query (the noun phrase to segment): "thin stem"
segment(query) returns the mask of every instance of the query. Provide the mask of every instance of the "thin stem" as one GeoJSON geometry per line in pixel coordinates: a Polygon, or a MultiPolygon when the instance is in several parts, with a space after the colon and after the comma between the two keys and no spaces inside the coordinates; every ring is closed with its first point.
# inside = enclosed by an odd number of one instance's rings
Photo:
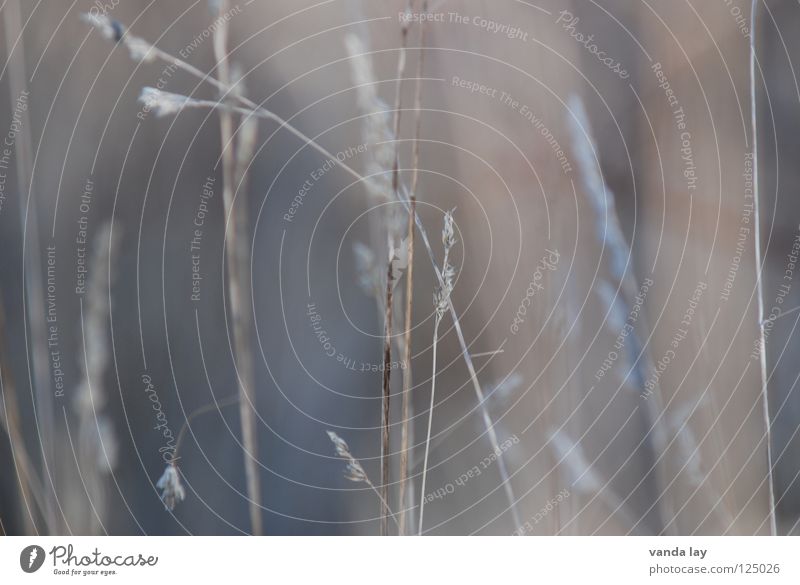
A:
{"type": "MultiPolygon", "coordinates": [[[[445,311],[443,304],[450,305],[450,296],[452,292],[452,271],[446,277],[439,273],[440,281],[447,284],[442,284],[440,290],[434,295],[435,305],[435,319],[433,336],[431,390],[431,400],[429,410],[428,424],[423,463],[423,469],[420,499],[420,511],[418,527],[418,535],[422,536],[424,512],[424,505],[426,498],[425,488],[431,440],[432,422],[435,397],[436,368],[437,364],[438,330],[445,311]]],[[[452,216],[448,213],[445,219],[445,225],[442,236],[444,247],[444,255],[442,265],[445,270],[449,270],[449,256],[451,248],[454,242],[452,232],[452,216]]]]}
{"type": "Polygon", "coordinates": [[[770,529],[772,535],[777,535],[774,486],[770,412],[769,408],[766,351],[764,294],[763,289],[763,259],[761,245],[758,167],[758,142],[757,119],[756,82],[755,70],[756,52],[756,21],[758,0],[752,0],[751,9],[750,62],[751,131],[753,160],[754,237],[756,268],[756,279],[758,302],[758,311],[760,354],[761,391],[763,402],[763,410],[767,448],[770,529]]]}
{"type": "MultiPolygon", "coordinates": [[[[406,297],[404,343],[404,364],[403,387],[401,415],[402,424],[401,435],[400,490],[399,500],[401,505],[401,510],[411,510],[411,502],[407,500],[407,486],[409,477],[411,404],[412,373],[411,364],[413,292],[414,270],[416,202],[416,193],[418,180],[419,152],[419,138],[421,126],[421,79],[424,61],[425,28],[424,21],[420,18],[419,31],[419,46],[416,77],[414,106],[415,110],[415,131],[412,155],[412,181],[409,196],[409,207],[407,231],[408,261],[406,276],[406,297]]],[[[405,534],[406,513],[402,513],[400,519],[400,534],[405,534]]],[[[423,1],[423,12],[427,12],[427,1],[423,1]]],[[[404,28],[404,41],[407,33],[404,28]]]]}
{"type": "MultiPolygon", "coordinates": [[[[384,347],[383,356],[384,366],[382,386],[382,447],[381,462],[382,474],[381,483],[382,499],[387,502],[389,498],[390,467],[389,462],[390,440],[390,383],[391,363],[392,313],[394,280],[392,267],[393,257],[393,251],[389,259],[387,271],[384,347]]],[[[383,512],[381,520],[381,535],[388,535],[388,515],[383,512]]]]}
{"type": "Polygon", "coordinates": [[[771,316],[761,321],[759,325],[764,326],[769,323],[774,322],[786,316],[794,313],[800,310],[800,306],[798,306],[773,316],[771,316]]]}
{"type": "Polygon", "coordinates": [[[358,459],[353,456],[346,442],[334,432],[329,430],[327,433],[329,437],[334,444],[337,454],[340,458],[348,463],[348,479],[355,482],[364,482],[371,488],[381,502],[384,509],[397,525],[397,520],[395,515],[387,501],[371,481],[369,477],[358,459]]]}
{"type": "MultiPolygon", "coordinates": [[[[453,327],[456,333],[464,360],[467,367],[487,434],[494,452],[499,454],[497,460],[498,464],[497,468],[509,503],[509,509],[512,515],[515,529],[519,530],[522,526],[517,509],[515,496],[510,482],[510,478],[494,427],[490,417],[483,392],[463,333],[457,313],[452,302],[448,302],[449,311],[453,321],[453,327]]],[[[446,286],[443,277],[436,263],[434,254],[429,239],[418,214],[416,220],[417,228],[433,265],[434,271],[441,287],[446,286]]]]}
{"type": "Polygon", "coordinates": [[[224,399],[207,404],[198,408],[187,416],[179,432],[175,445],[174,455],[172,460],[176,461],[180,459],[180,451],[184,437],[189,429],[191,422],[197,417],[210,412],[217,411],[222,408],[234,405],[240,402],[241,398],[239,394],[224,399]]]}
{"type": "Polygon", "coordinates": [[[405,74],[407,38],[409,29],[407,25],[401,26],[401,45],[399,51],[396,80],[397,79],[395,94],[395,104],[393,120],[393,134],[395,141],[395,153],[392,174],[392,184],[395,197],[399,199],[399,136],[400,132],[403,78],[405,74]]]}
{"type": "Polygon", "coordinates": [[[400,519],[400,534],[405,536],[406,520],[406,509],[411,510],[406,497],[409,472],[409,439],[411,390],[412,384],[411,361],[413,290],[413,280],[414,240],[415,232],[413,223],[416,212],[416,199],[412,194],[408,226],[408,266],[406,274],[406,297],[404,333],[404,351],[403,362],[405,366],[403,374],[403,389],[401,401],[401,417],[402,425],[401,429],[400,466],[400,490],[399,497],[401,514],[400,519]]]}
{"type": "Polygon", "coordinates": [[[397,518],[394,512],[393,512],[384,496],[374,485],[368,478],[365,481],[367,484],[373,491],[379,499],[382,505],[382,516],[386,515],[392,519],[396,526],[399,526],[397,518]]]}
{"type": "MultiPolygon", "coordinates": [[[[413,281],[413,256],[411,239],[413,238],[413,224],[410,215],[407,239],[409,248],[404,319],[403,354],[404,366],[401,402],[401,431],[399,492],[398,497],[400,516],[398,528],[399,535],[403,536],[406,532],[406,492],[408,473],[407,465],[408,461],[408,431],[409,401],[408,392],[410,388],[411,375],[410,370],[410,333],[413,290],[410,288],[413,281]]],[[[402,90],[406,64],[406,54],[409,26],[405,23],[401,28],[401,41],[400,54],[398,60],[394,123],[395,153],[392,177],[393,187],[396,199],[400,199],[399,193],[400,179],[399,175],[400,153],[400,126],[402,107],[402,90]]],[[[415,0],[408,0],[408,9],[413,10],[415,0]]]]}
{"type": "MultiPolygon", "coordinates": [[[[487,434],[493,449],[498,455],[498,470],[507,498],[515,527],[518,531],[522,526],[517,509],[515,496],[510,482],[510,478],[486,403],[484,394],[473,363],[458,316],[453,303],[448,301],[448,306],[463,358],[467,367],[487,434]]],[[[435,259],[435,255],[426,231],[418,214],[415,218],[416,225],[432,265],[440,287],[445,288],[445,281],[435,259]]]]}
{"type": "Polygon", "coordinates": [[[428,461],[431,439],[432,423],[435,395],[435,391],[437,356],[438,332],[441,318],[437,315],[434,326],[432,354],[432,370],[431,393],[426,441],[422,475],[420,498],[420,509],[418,525],[418,535],[421,536],[423,530],[424,508],[426,497],[425,489],[428,466],[428,461]]]}
{"type": "MultiPolygon", "coordinates": [[[[234,359],[239,379],[240,405],[240,421],[243,445],[245,450],[244,463],[252,534],[259,535],[263,533],[261,513],[260,479],[256,462],[258,455],[257,429],[255,420],[253,360],[250,351],[250,321],[246,314],[249,305],[249,286],[243,281],[248,269],[246,237],[247,229],[246,205],[242,203],[234,209],[236,163],[232,143],[234,121],[231,113],[224,109],[220,113],[220,122],[223,174],[223,199],[227,215],[232,221],[232,227],[226,231],[226,257],[228,264],[228,282],[234,339],[234,359]]],[[[227,56],[228,22],[223,18],[214,32],[214,51],[217,64],[217,78],[223,88],[230,87],[230,70],[227,56]]],[[[228,0],[222,0],[219,4],[219,13],[222,17],[228,10],[228,0]]]]}

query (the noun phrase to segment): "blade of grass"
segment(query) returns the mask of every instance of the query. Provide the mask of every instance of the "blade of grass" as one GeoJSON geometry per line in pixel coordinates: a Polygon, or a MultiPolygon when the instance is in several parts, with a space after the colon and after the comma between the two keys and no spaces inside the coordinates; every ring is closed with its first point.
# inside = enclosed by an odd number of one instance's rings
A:
{"type": "Polygon", "coordinates": [[[761,245],[761,239],[760,194],[758,176],[758,137],[755,64],[756,58],[756,20],[758,4],[758,0],[752,0],[751,9],[751,24],[749,66],[750,81],[751,121],[751,130],[753,157],[754,238],[756,269],[757,300],[759,331],[761,391],[763,402],[763,411],[767,449],[770,530],[772,535],[777,535],[777,527],[775,513],[775,497],[773,471],[771,424],[768,393],[768,383],[766,353],[764,296],[762,271],[764,266],[761,245]]]}

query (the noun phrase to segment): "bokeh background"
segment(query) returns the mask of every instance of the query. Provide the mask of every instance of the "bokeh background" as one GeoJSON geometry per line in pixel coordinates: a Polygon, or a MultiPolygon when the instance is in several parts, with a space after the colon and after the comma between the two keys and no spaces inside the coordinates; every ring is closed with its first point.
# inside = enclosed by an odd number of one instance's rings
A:
{"type": "MultiPolygon", "coordinates": [[[[227,58],[241,81],[237,89],[335,154],[366,145],[346,163],[363,172],[387,146],[398,149],[400,179],[408,185],[418,166],[419,212],[438,258],[443,213],[455,208],[457,281],[452,297],[487,400],[478,405],[450,318],[442,320],[427,491],[440,494],[425,505],[425,534],[769,534],[769,466],[759,353],[758,298],[768,318],[800,306],[795,268],[800,222],[796,200],[800,94],[795,69],[800,8],[788,0],[759,1],[755,29],[746,1],[456,0],[427,3],[442,20],[407,27],[399,134],[384,144],[365,143],[358,63],[371,64],[374,91],[394,112],[406,1],[231,1],[227,58]],[[502,442],[521,528],[515,522],[495,461],[482,414],[486,409],[502,442]],[[753,213],[751,95],[757,99],[760,218],[753,213]],[[755,221],[762,227],[763,291],[756,289],[755,221]],[[541,283],[515,330],[511,327],[533,279],[541,283]],[[348,34],[362,41],[367,57],[347,54],[348,34]],[[416,67],[423,55],[418,129],[415,103],[416,67]],[[750,88],[750,35],[756,44],[755,88],[750,88]],[[620,348],[614,346],[627,321],[635,332],[620,348]],[[559,257],[552,269],[536,270],[553,250],[559,257]],[[596,374],[614,350],[616,356],[603,377],[596,374]],[[648,397],[645,383],[658,378],[657,392],[648,397]]],[[[0,134],[6,139],[0,214],[0,290],[3,312],[0,519],[7,534],[235,534],[251,532],[239,415],[236,374],[224,260],[224,231],[233,225],[223,209],[219,110],[198,107],[160,118],[137,100],[145,85],[212,102],[221,99],[215,86],[159,60],[140,60],[79,17],[90,10],[123,23],[129,32],[215,77],[214,24],[221,7],[206,0],[8,1],[1,7],[0,134]],[[178,463],[187,498],[166,511],[156,484],[164,470],[165,427],[176,437],[189,416],[205,407],[187,426],[178,463]],[[199,258],[200,299],[192,300],[193,240],[200,203],[205,203],[199,258]],[[87,266],[87,291],[76,294],[80,265],[87,266]]],[[[360,284],[375,274],[358,263],[354,248],[360,242],[381,258],[370,218],[399,203],[378,204],[365,187],[337,165],[319,174],[326,157],[274,121],[259,120],[255,154],[234,205],[245,216],[250,307],[262,525],[268,534],[378,534],[381,504],[367,485],[350,482],[325,430],[341,435],[376,486],[380,481],[381,374],[370,366],[382,363],[383,308],[360,284]],[[338,360],[315,333],[308,305],[312,303],[338,360]],[[293,200],[309,179],[312,184],[288,222],[293,200]]],[[[798,349],[795,332],[800,312],[788,313],[765,327],[774,493],[778,534],[800,533],[798,349]]],[[[416,519],[430,398],[435,273],[418,242],[414,280],[411,474],[415,490],[408,516],[416,519]]],[[[392,372],[392,478],[399,470],[402,375],[392,372]]],[[[389,502],[400,513],[396,483],[389,502]]]]}

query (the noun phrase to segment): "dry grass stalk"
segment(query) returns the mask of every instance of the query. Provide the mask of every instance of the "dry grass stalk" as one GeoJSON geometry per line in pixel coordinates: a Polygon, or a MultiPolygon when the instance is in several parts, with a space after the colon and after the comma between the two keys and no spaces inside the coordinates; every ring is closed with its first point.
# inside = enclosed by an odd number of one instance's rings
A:
{"type": "MultiPolygon", "coordinates": [[[[406,292],[404,316],[404,334],[401,342],[405,368],[403,375],[403,383],[401,401],[401,435],[398,500],[400,513],[399,526],[399,535],[405,535],[406,529],[407,504],[406,499],[408,475],[408,454],[409,400],[408,391],[410,387],[411,377],[409,360],[411,345],[410,332],[412,313],[413,291],[413,227],[412,218],[410,214],[405,238],[408,243],[409,264],[406,282],[406,292]]],[[[395,157],[392,177],[395,199],[400,200],[400,178],[399,174],[400,154],[400,128],[402,109],[402,92],[405,73],[408,36],[410,26],[404,23],[401,27],[401,43],[398,60],[394,116],[395,157]]],[[[413,10],[414,0],[407,2],[407,10],[413,10]]]]}
{"type": "Polygon", "coordinates": [[[237,394],[221,400],[212,402],[204,405],[191,412],[186,418],[179,432],[176,440],[173,461],[180,460],[181,447],[186,434],[191,428],[191,424],[194,419],[204,414],[212,412],[219,412],[221,408],[239,404],[241,395],[237,394]]]}
{"type": "Polygon", "coordinates": [[[406,517],[412,507],[408,497],[408,485],[410,453],[411,394],[412,384],[411,359],[412,332],[413,284],[414,234],[413,222],[415,214],[416,199],[412,196],[407,239],[408,245],[408,265],[406,277],[406,292],[404,318],[404,347],[403,362],[405,366],[403,374],[403,385],[401,401],[401,435],[400,458],[399,496],[400,510],[400,535],[406,535],[406,517]]]}
{"type": "MultiPolygon", "coordinates": [[[[497,468],[505,494],[508,500],[510,513],[516,530],[521,530],[522,525],[517,508],[516,500],[503,453],[498,440],[494,424],[489,414],[485,396],[463,333],[458,315],[453,303],[448,303],[448,310],[453,321],[453,328],[456,334],[464,361],[467,368],[487,435],[494,452],[500,454],[497,459],[497,468]]],[[[444,288],[446,284],[436,262],[435,256],[426,231],[420,217],[416,215],[416,226],[437,278],[439,287],[444,288]]]]}
{"type": "MultiPolygon", "coordinates": [[[[390,402],[391,388],[390,384],[391,376],[392,319],[394,279],[393,271],[394,249],[390,241],[389,256],[387,267],[386,296],[384,334],[383,363],[384,367],[382,381],[382,441],[381,464],[382,471],[381,486],[383,501],[389,501],[390,463],[390,402]]],[[[381,535],[388,535],[388,515],[383,512],[381,522],[381,535]]]]}
{"type": "Polygon", "coordinates": [[[439,287],[434,295],[435,315],[432,349],[432,362],[431,395],[422,475],[420,499],[420,508],[418,526],[418,535],[422,535],[424,516],[424,506],[426,497],[425,490],[431,441],[433,413],[435,402],[435,391],[437,360],[438,335],[439,327],[449,305],[454,283],[455,270],[449,263],[450,253],[456,242],[455,238],[452,212],[446,212],[442,234],[442,242],[444,247],[443,270],[442,279],[445,284],[439,287]]]}
{"type": "MultiPolygon", "coordinates": [[[[247,219],[246,198],[238,206],[234,205],[237,166],[233,143],[234,119],[230,111],[222,110],[220,114],[220,124],[223,176],[223,198],[226,215],[231,223],[226,232],[226,256],[228,267],[228,284],[234,339],[234,352],[240,395],[240,422],[245,453],[244,460],[251,526],[253,535],[262,535],[260,479],[257,463],[258,453],[257,427],[255,418],[254,365],[251,349],[251,322],[247,313],[250,307],[250,286],[246,280],[249,268],[247,241],[248,225],[247,219]]],[[[218,5],[220,26],[214,29],[213,41],[217,78],[222,87],[231,87],[231,76],[227,51],[228,31],[227,19],[222,18],[228,11],[228,0],[221,0],[218,5]]],[[[224,100],[229,92],[225,91],[220,99],[224,100]]]]}
{"type": "MultiPolygon", "coordinates": [[[[364,141],[370,145],[370,156],[367,160],[367,178],[364,182],[368,194],[375,200],[388,202],[401,200],[399,139],[402,108],[402,90],[405,73],[408,26],[403,26],[401,46],[398,59],[393,120],[391,124],[388,108],[378,95],[376,78],[368,55],[366,42],[356,35],[348,35],[344,40],[350,59],[352,76],[359,108],[365,113],[362,134],[364,141]]],[[[408,240],[402,238],[399,216],[390,205],[380,214],[371,214],[369,222],[373,247],[379,248],[381,240],[388,237],[390,253],[388,269],[379,275],[365,273],[365,269],[375,268],[375,263],[363,246],[356,250],[364,290],[377,288],[378,308],[383,307],[384,333],[384,354],[382,428],[382,473],[384,496],[388,498],[390,430],[390,393],[392,334],[395,329],[394,319],[399,315],[402,320],[403,312],[394,309],[394,304],[403,305],[402,296],[393,292],[408,264],[408,240]],[[385,284],[374,286],[385,279],[385,284]]],[[[404,428],[400,438],[406,442],[401,448],[400,506],[403,510],[400,521],[400,533],[405,534],[407,461],[402,454],[407,444],[407,422],[400,421],[404,428]]],[[[409,344],[405,336],[398,336],[396,342],[399,352],[406,356],[409,344]]],[[[408,411],[408,400],[404,393],[404,421],[408,411]]],[[[381,526],[383,535],[389,527],[385,516],[381,526]]],[[[409,380],[408,363],[403,378],[405,387],[409,380]]],[[[402,321],[398,320],[397,328],[402,327],[402,321]]]]}
{"type": "Polygon", "coordinates": [[[753,159],[754,239],[756,267],[756,277],[759,332],[761,389],[765,430],[765,438],[767,446],[767,474],[769,494],[769,510],[770,530],[772,535],[777,535],[776,512],[773,465],[770,408],[769,409],[767,364],[766,359],[765,312],[762,271],[764,266],[761,245],[761,237],[760,194],[758,176],[758,137],[755,65],[756,57],[756,20],[758,4],[758,0],[752,0],[751,13],[750,56],[749,54],[751,132],[753,159]]]}
{"type": "MultiPolygon", "coordinates": [[[[421,86],[424,61],[425,31],[424,20],[419,22],[419,45],[416,76],[414,108],[415,108],[415,131],[412,154],[412,181],[409,193],[409,209],[406,241],[408,246],[408,265],[406,277],[406,297],[404,339],[404,364],[403,387],[401,411],[402,426],[401,431],[400,490],[399,499],[401,508],[400,527],[401,536],[406,534],[406,510],[411,511],[413,498],[405,496],[412,493],[413,485],[409,487],[410,464],[411,456],[409,452],[411,431],[410,427],[411,415],[412,366],[411,362],[413,293],[413,267],[415,248],[415,230],[419,156],[419,139],[421,127],[421,86]]],[[[427,12],[427,0],[423,0],[422,12],[427,12]]],[[[409,30],[404,26],[403,31],[404,43],[409,30]]]]}
{"type": "MultiPolygon", "coordinates": [[[[498,405],[508,401],[504,395],[514,392],[522,382],[522,377],[517,374],[511,374],[501,382],[491,385],[489,393],[492,397],[492,405],[490,408],[490,416],[494,414],[493,409],[500,408],[498,405]]],[[[463,418],[450,425],[447,429],[437,434],[436,438],[431,438],[430,445],[430,449],[434,450],[445,443],[449,437],[453,435],[464,424],[470,420],[467,418],[463,418]]],[[[424,463],[424,455],[421,455],[417,458],[410,458],[409,466],[411,470],[422,467],[424,463]]]]}
{"type": "Polygon", "coordinates": [[[235,405],[240,403],[242,397],[239,393],[219,401],[215,400],[192,411],[186,418],[177,436],[173,455],[164,473],[155,486],[163,491],[161,497],[168,511],[173,511],[177,504],[185,499],[185,491],[180,481],[180,470],[177,462],[181,459],[182,445],[187,432],[191,430],[191,424],[194,419],[204,414],[212,412],[219,412],[221,408],[235,405]]]}
{"type": "MultiPolygon", "coordinates": [[[[250,113],[243,116],[236,134],[236,166],[234,176],[235,188],[237,192],[246,193],[249,175],[248,170],[252,163],[258,144],[258,117],[250,113]]],[[[234,89],[237,95],[245,93],[245,84],[241,67],[234,63],[232,76],[234,89]]]]}
{"type": "MultiPolygon", "coordinates": [[[[401,47],[398,63],[398,78],[393,123],[386,105],[378,95],[376,80],[365,42],[355,34],[345,36],[345,45],[350,57],[351,73],[356,90],[357,104],[365,113],[362,131],[363,141],[369,145],[370,155],[367,160],[367,180],[365,184],[368,194],[377,201],[386,202],[396,200],[399,193],[399,158],[396,139],[399,131],[400,113],[401,80],[405,64],[405,48],[401,47]]],[[[381,497],[388,502],[390,475],[390,428],[391,360],[394,311],[394,289],[398,275],[394,273],[395,243],[400,237],[394,225],[391,207],[381,207],[381,214],[371,214],[369,223],[373,248],[378,249],[382,240],[387,240],[389,253],[387,264],[380,263],[385,281],[376,298],[379,307],[383,307],[382,317],[384,322],[381,427],[381,497]]],[[[388,535],[388,517],[383,511],[380,526],[381,535],[388,535]]]]}
{"type": "Polygon", "coordinates": [[[355,483],[364,483],[368,485],[377,496],[382,505],[382,509],[387,516],[392,518],[397,525],[397,520],[386,499],[369,478],[361,463],[351,453],[348,444],[340,437],[335,432],[328,430],[327,433],[335,448],[337,455],[347,462],[345,478],[355,483]]]}

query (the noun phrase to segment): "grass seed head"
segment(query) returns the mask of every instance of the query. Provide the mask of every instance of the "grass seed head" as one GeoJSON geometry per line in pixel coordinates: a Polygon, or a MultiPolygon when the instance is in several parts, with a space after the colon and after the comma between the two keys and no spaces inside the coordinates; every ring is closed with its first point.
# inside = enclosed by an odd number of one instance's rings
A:
{"type": "Polygon", "coordinates": [[[365,471],[359,461],[354,458],[350,452],[349,447],[346,442],[333,431],[328,430],[327,433],[334,445],[337,454],[340,458],[344,459],[347,463],[345,474],[345,478],[351,481],[358,483],[363,482],[368,483],[368,479],[365,471]]]}
{"type": "Polygon", "coordinates": [[[168,464],[164,472],[155,486],[162,491],[161,499],[168,511],[173,511],[176,505],[185,499],[185,490],[181,482],[180,475],[176,466],[172,464],[168,464]]]}
{"type": "Polygon", "coordinates": [[[102,14],[85,13],[80,16],[83,21],[97,29],[101,34],[105,38],[116,43],[122,43],[128,49],[131,59],[135,61],[147,62],[151,62],[155,60],[156,56],[153,46],[148,42],[143,39],[134,36],[128,33],[127,29],[121,23],[102,14]]]}

